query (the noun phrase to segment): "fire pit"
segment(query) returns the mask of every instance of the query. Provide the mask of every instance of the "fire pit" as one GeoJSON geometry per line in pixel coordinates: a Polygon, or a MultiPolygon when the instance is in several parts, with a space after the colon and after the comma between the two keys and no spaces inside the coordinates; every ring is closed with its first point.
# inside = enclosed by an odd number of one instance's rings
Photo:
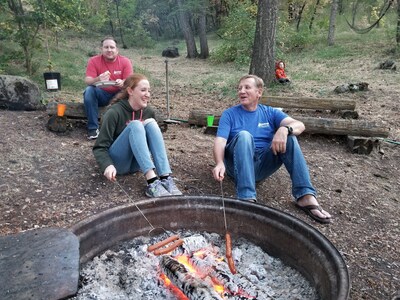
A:
{"type": "MultiPolygon", "coordinates": [[[[337,250],[325,237],[312,227],[289,215],[266,206],[225,198],[225,204],[229,230],[233,238],[243,237],[259,246],[270,255],[278,258],[304,275],[309,282],[315,287],[321,299],[348,299],[350,284],[349,277],[345,263],[337,250]]],[[[180,229],[213,232],[224,235],[225,231],[222,217],[221,198],[217,197],[180,196],[174,197],[141,200],[137,202],[141,209],[154,226],[159,226],[172,231],[180,229]]],[[[80,262],[84,263],[122,241],[141,236],[147,235],[150,229],[148,224],[138,211],[134,205],[126,205],[109,210],[89,218],[73,226],[72,230],[80,240],[80,262]]]]}

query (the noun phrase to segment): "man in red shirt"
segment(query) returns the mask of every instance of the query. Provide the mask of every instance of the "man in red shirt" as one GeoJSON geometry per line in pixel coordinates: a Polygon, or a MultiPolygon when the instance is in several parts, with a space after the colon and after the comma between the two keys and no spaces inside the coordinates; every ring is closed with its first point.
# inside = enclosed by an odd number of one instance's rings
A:
{"type": "Polygon", "coordinates": [[[101,54],[91,57],[88,61],[86,72],[85,82],[87,86],[84,92],[84,102],[85,112],[88,119],[88,139],[97,139],[99,132],[98,111],[98,107],[108,105],[110,101],[121,89],[126,78],[133,73],[133,68],[130,59],[124,56],[120,55],[117,46],[115,39],[111,37],[107,37],[101,41],[101,54]]]}

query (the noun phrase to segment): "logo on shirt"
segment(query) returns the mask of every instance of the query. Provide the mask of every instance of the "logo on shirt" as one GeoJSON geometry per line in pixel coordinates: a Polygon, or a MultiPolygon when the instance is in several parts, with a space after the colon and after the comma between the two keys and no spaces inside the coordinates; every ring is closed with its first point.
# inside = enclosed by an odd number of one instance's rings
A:
{"type": "Polygon", "coordinates": [[[258,128],[266,128],[270,126],[268,122],[264,123],[258,123],[258,128]]]}
{"type": "Polygon", "coordinates": [[[118,75],[122,74],[122,71],[119,71],[115,70],[114,73],[114,75],[118,75]]]}

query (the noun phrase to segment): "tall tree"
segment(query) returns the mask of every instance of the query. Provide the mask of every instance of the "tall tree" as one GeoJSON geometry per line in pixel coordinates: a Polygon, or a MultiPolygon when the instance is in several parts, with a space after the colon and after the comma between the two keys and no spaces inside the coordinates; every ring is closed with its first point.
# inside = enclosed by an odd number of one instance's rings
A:
{"type": "Polygon", "coordinates": [[[397,3],[397,24],[396,39],[397,47],[400,48],[400,0],[398,0],[397,3]]]}
{"type": "Polygon", "coordinates": [[[38,39],[41,30],[46,37],[49,31],[55,33],[66,28],[79,28],[82,17],[82,0],[27,0],[23,1],[19,0],[7,0],[8,8],[6,12],[6,19],[7,27],[13,29],[10,39],[14,40],[20,45],[23,50],[25,58],[25,67],[28,74],[33,74],[32,61],[33,53],[38,47],[39,42],[38,39]]]}
{"type": "Polygon", "coordinates": [[[312,31],[313,22],[317,13],[317,10],[320,3],[320,0],[317,0],[315,5],[314,8],[311,18],[309,25],[309,30],[312,31]]]}
{"type": "Polygon", "coordinates": [[[328,39],[328,44],[329,46],[333,46],[335,42],[335,37],[336,19],[337,12],[338,10],[339,0],[332,0],[330,18],[329,24],[328,39]]]}
{"type": "Polygon", "coordinates": [[[187,58],[195,58],[199,56],[197,49],[195,41],[194,34],[190,25],[190,16],[188,11],[182,0],[176,0],[178,7],[178,13],[179,23],[184,37],[186,42],[187,52],[187,58]]]}
{"type": "Polygon", "coordinates": [[[275,51],[276,31],[278,7],[278,0],[259,0],[255,35],[254,38],[252,58],[249,72],[262,78],[267,85],[273,82],[275,77],[274,73],[275,65],[275,51]]]}
{"type": "Polygon", "coordinates": [[[209,54],[209,50],[207,36],[206,16],[206,12],[204,10],[200,12],[199,17],[199,33],[200,49],[200,53],[199,57],[204,59],[208,58],[209,54]]]}

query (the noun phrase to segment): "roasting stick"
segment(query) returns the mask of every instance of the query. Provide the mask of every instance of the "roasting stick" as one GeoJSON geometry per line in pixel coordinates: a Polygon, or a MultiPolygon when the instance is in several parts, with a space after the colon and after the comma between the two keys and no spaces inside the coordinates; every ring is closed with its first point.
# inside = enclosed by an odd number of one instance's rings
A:
{"type": "MultiPolygon", "coordinates": [[[[172,251],[183,244],[183,240],[177,235],[176,235],[169,237],[153,245],[149,246],[147,250],[149,252],[153,252],[156,256],[160,255],[165,254],[172,251]]],[[[130,196],[117,180],[115,180],[115,182],[128,198],[135,206],[137,209],[148,223],[151,228],[149,232],[149,234],[153,232],[158,228],[167,233],[167,232],[164,228],[160,227],[154,227],[136,203],[130,196]]]]}
{"type": "Polygon", "coordinates": [[[222,180],[220,181],[221,195],[222,203],[223,207],[224,223],[225,228],[226,252],[226,256],[229,268],[232,274],[236,274],[236,269],[234,263],[234,261],[232,255],[232,242],[231,237],[228,231],[227,226],[226,214],[224,201],[223,184],[222,180]]]}

